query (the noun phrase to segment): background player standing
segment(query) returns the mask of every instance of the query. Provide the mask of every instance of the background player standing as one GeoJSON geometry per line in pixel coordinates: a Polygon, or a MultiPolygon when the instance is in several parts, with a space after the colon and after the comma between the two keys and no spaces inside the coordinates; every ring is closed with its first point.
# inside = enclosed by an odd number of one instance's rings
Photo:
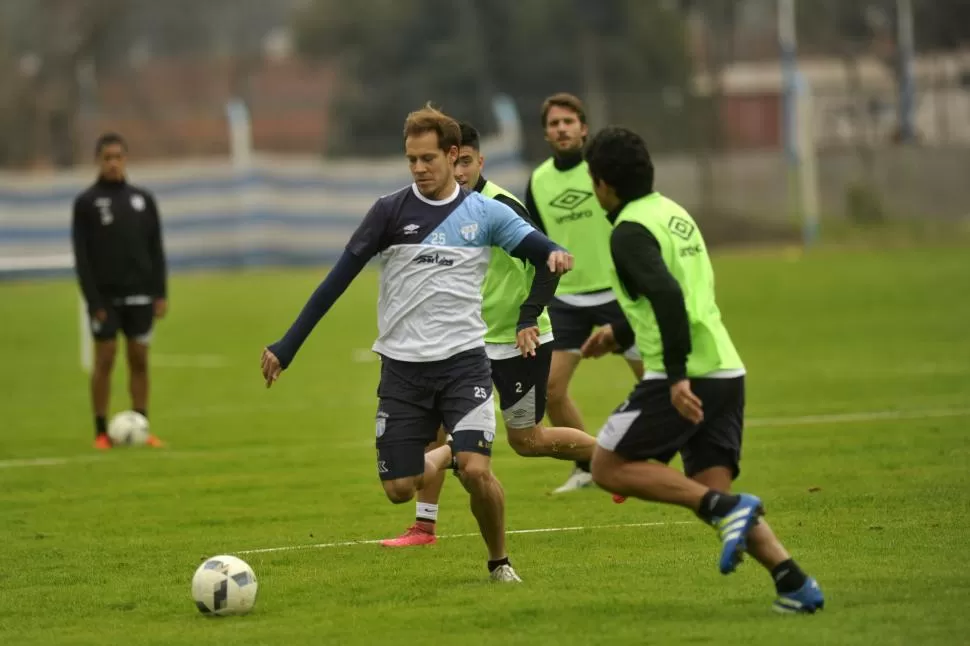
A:
{"type": "MultiPolygon", "coordinates": [[[[126,351],[132,409],[147,417],[149,397],[149,346],[155,319],[163,318],[167,312],[166,285],[166,265],[159,214],[155,198],[148,190],[128,183],[126,176],[127,144],[119,134],[107,133],[98,138],[95,151],[100,170],[96,182],[75,198],[73,206],[72,235],[76,274],[87,306],[94,343],[94,363],[90,385],[96,432],[94,446],[99,449],[111,449],[107,426],[112,372],[117,348],[116,339],[119,329],[127,339],[126,351]]],[[[154,447],[162,443],[151,434],[147,442],[154,447]]]]}
{"type": "MultiPolygon", "coordinates": [[[[555,335],[548,388],[548,415],[553,425],[585,430],[582,415],[569,393],[569,385],[581,358],[579,349],[595,327],[616,322],[623,318],[610,284],[609,225],[596,199],[583,156],[583,147],[588,135],[585,109],[578,97],[561,92],[546,99],[541,110],[542,125],[553,155],[532,172],[526,194],[526,206],[535,224],[555,242],[569,249],[575,257],[575,270],[561,280],[549,310],[555,335]]],[[[592,484],[588,461],[577,461],[575,470],[555,493],[569,492],[592,484]]],[[[642,374],[643,368],[635,346],[620,348],[638,380],[642,374]]]]}

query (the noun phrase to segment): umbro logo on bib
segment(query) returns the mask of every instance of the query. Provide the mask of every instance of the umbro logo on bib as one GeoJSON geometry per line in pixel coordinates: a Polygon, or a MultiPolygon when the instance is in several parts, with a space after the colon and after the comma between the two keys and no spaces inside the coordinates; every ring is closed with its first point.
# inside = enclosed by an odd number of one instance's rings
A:
{"type": "Polygon", "coordinates": [[[566,210],[572,210],[585,202],[594,195],[590,192],[569,188],[562,192],[549,203],[550,206],[566,210]]]}
{"type": "Polygon", "coordinates": [[[672,216],[668,224],[668,228],[672,234],[684,240],[689,240],[695,231],[695,226],[687,220],[678,216],[672,216]]]}

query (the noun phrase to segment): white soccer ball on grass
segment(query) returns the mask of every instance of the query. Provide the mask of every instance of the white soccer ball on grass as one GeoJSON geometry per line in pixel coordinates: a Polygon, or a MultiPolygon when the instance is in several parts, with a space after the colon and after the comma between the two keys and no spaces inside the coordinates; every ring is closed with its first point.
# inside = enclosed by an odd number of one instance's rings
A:
{"type": "Polygon", "coordinates": [[[149,421],[145,416],[135,411],[130,410],[121,412],[112,417],[108,425],[108,435],[113,445],[144,445],[149,439],[149,421]]]}
{"type": "Polygon", "coordinates": [[[219,555],[207,559],[195,572],[192,582],[192,596],[200,612],[208,616],[218,616],[241,615],[248,613],[254,606],[258,589],[257,579],[251,567],[245,562],[237,557],[226,555],[219,555]]]}

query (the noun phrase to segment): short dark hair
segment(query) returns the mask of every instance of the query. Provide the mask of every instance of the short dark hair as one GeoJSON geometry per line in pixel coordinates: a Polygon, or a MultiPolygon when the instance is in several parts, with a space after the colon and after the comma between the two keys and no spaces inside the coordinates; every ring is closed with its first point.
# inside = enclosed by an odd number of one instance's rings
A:
{"type": "Polygon", "coordinates": [[[106,132],[99,136],[96,142],[95,151],[96,156],[100,155],[105,147],[111,145],[120,145],[126,153],[128,149],[126,141],[123,136],[115,132],[106,132]]]}
{"type": "Polygon", "coordinates": [[[541,120],[543,128],[545,128],[549,111],[553,106],[564,108],[572,111],[576,113],[581,123],[586,124],[587,120],[585,108],[583,102],[573,94],[563,92],[552,95],[546,98],[542,105],[541,112],[541,120]]]}
{"type": "Polygon", "coordinates": [[[415,136],[431,132],[437,133],[439,148],[447,153],[452,147],[460,147],[461,133],[459,125],[455,120],[434,107],[429,101],[423,108],[409,113],[406,119],[403,133],[405,140],[410,136],[415,136]]]}
{"type": "Polygon", "coordinates": [[[460,146],[467,146],[472,148],[477,151],[480,151],[480,135],[477,129],[469,123],[464,121],[459,122],[461,137],[460,146]]]}
{"type": "Polygon", "coordinates": [[[654,188],[654,167],[644,140],[638,134],[627,128],[614,126],[609,126],[598,132],[587,145],[584,155],[589,167],[590,174],[595,181],[602,181],[615,190],[618,198],[625,201],[636,199],[653,192],[654,188]]]}

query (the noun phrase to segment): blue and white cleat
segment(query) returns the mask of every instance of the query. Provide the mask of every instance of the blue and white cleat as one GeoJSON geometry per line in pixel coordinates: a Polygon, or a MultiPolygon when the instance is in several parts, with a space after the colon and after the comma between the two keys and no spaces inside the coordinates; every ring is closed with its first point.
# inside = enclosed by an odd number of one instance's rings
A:
{"type": "Polygon", "coordinates": [[[773,604],[773,610],[778,613],[789,614],[812,614],[824,608],[824,598],[821,590],[815,578],[809,577],[801,588],[793,592],[779,595],[773,604]]]}
{"type": "Polygon", "coordinates": [[[748,494],[740,494],[740,501],[727,515],[714,521],[714,525],[718,531],[722,544],[722,549],[719,566],[721,573],[726,575],[734,572],[746,551],[748,535],[757,522],[758,517],[764,514],[762,503],[758,497],[748,494]]]}

